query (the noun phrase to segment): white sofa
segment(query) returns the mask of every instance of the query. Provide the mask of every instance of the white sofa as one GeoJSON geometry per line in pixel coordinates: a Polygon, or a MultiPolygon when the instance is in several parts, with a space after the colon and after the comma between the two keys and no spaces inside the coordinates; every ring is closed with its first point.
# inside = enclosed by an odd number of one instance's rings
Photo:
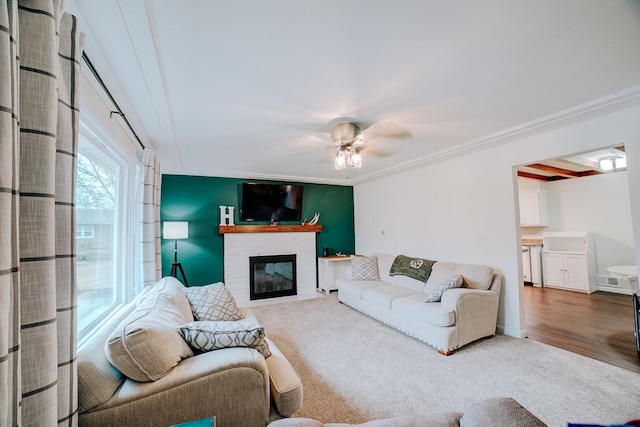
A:
{"type": "MultiPolygon", "coordinates": [[[[166,426],[216,416],[216,426],[239,427],[264,427],[268,422],[278,418],[291,416],[301,408],[303,395],[302,384],[295,370],[273,342],[266,338],[271,355],[265,359],[255,347],[233,347],[198,353],[191,351],[175,329],[180,324],[194,321],[180,282],[171,277],[167,277],[122,309],[78,350],[78,398],[80,426],[166,426]],[[151,381],[144,378],[131,379],[111,363],[105,351],[115,332],[121,330],[130,339],[127,354],[133,359],[135,354],[135,365],[129,363],[126,372],[135,372],[145,364],[145,374],[152,375],[151,381]],[[152,372],[151,368],[168,363],[170,367],[167,373],[164,367],[152,372]],[[131,327],[134,321],[148,319],[145,325],[131,327]],[[149,302],[161,294],[165,304],[149,302]]],[[[250,309],[241,307],[243,322],[258,323],[250,309]]]]}
{"type": "Polygon", "coordinates": [[[495,335],[501,282],[501,276],[494,274],[492,267],[477,265],[469,265],[446,262],[434,262],[427,283],[402,275],[389,275],[390,270],[396,256],[378,253],[371,256],[377,256],[379,280],[353,280],[351,267],[344,270],[343,276],[336,280],[339,301],[387,325],[397,329],[435,348],[443,355],[451,355],[456,349],[481,338],[490,337],[495,335]],[[444,291],[440,302],[425,303],[426,296],[441,284],[457,275],[461,275],[463,280],[462,287],[444,291]]]}

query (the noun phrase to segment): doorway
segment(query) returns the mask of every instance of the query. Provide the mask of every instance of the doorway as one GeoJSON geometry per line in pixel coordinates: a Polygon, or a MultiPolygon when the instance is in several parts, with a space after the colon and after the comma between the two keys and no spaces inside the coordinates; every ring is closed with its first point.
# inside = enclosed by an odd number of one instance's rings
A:
{"type": "Polygon", "coordinates": [[[524,243],[542,245],[544,232],[573,231],[587,231],[593,236],[594,268],[589,277],[593,289],[582,292],[544,287],[544,263],[540,256],[542,282],[539,288],[523,277],[525,327],[530,338],[616,365],[639,366],[635,346],[631,290],[605,288],[595,285],[599,277],[607,277],[607,267],[614,265],[635,265],[635,252],[632,228],[628,181],[625,162],[617,161],[618,167],[602,170],[600,160],[610,160],[613,166],[618,158],[624,158],[624,146],[615,146],[587,153],[581,153],[518,166],[518,193],[536,193],[540,194],[539,216],[531,220],[531,208],[520,200],[519,213],[521,222],[520,233],[524,243]],[[584,326],[586,341],[579,336],[584,326]],[[590,337],[598,337],[597,342],[588,343],[590,337]],[[589,307],[599,311],[578,310],[589,307]],[[590,355],[584,348],[594,348],[590,355]],[[625,351],[627,340],[630,351],[625,351]],[[619,323],[608,321],[617,319],[619,323]]]}

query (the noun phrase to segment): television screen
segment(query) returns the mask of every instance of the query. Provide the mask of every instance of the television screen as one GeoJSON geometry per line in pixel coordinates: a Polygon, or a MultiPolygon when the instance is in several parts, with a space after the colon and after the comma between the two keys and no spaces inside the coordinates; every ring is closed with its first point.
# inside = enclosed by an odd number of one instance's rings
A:
{"type": "Polygon", "coordinates": [[[242,188],[240,218],[243,221],[297,221],[301,220],[303,191],[303,186],[297,185],[273,184],[243,183],[242,188]]]}

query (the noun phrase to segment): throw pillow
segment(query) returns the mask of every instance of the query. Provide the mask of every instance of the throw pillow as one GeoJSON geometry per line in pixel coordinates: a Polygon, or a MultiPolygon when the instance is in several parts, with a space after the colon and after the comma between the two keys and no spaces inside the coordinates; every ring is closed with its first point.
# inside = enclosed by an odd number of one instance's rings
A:
{"type": "Polygon", "coordinates": [[[460,275],[456,275],[447,280],[443,282],[433,291],[427,295],[425,302],[429,303],[432,302],[439,302],[444,292],[449,289],[458,288],[462,286],[463,282],[463,277],[460,275]]]}
{"type": "Polygon", "coordinates": [[[203,286],[197,286],[185,288],[185,293],[188,299],[196,321],[236,321],[242,319],[243,315],[237,306],[234,298],[222,282],[212,284],[203,286]]]}
{"type": "Polygon", "coordinates": [[[432,267],[436,261],[425,259],[408,257],[403,255],[398,255],[394,260],[389,273],[390,276],[399,275],[403,275],[420,281],[426,283],[431,273],[432,267]]]}
{"type": "Polygon", "coordinates": [[[233,347],[249,347],[254,348],[266,358],[271,355],[268,345],[264,338],[265,338],[264,328],[260,325],[252,322],[218,321],[194,321],[181,326],[177,329],[184,339],[194,350],[204,352],[233,347]]]}
{"type": "Polygon", "coordinates": [[[181,325],[193,321],[193,315],[181,283],[174,278],[170,277],[161,279],[150,294],[125,317],[111,333],[107,340],[104,351],[110,363],[127,377],[140,382],[155,381],[166,375],[183,359],[193,356],[192,350],[175,329],[181,325]]]}
{"type": "Polygon", "coordinates": [[[351,259],[352,275],[352,280],[357,281],[375,281],[380,280],[378,269],[378,261],[377,256],[366,257],[364,256],[352,256],[349,258],[351,259]]]}

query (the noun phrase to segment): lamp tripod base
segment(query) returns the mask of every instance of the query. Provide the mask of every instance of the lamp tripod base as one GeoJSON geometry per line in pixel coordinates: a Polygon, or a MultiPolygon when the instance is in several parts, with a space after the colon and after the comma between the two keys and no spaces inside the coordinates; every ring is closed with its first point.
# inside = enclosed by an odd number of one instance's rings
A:
{"type": "Polygon", "coordinates": [[[185,275],[182,266],[180,262],[173,262],[172,264],[170,276],[177,278],[177,273],[179,269],[180,274],[181,273],[185,287],[189,286],[185,275]]]}

